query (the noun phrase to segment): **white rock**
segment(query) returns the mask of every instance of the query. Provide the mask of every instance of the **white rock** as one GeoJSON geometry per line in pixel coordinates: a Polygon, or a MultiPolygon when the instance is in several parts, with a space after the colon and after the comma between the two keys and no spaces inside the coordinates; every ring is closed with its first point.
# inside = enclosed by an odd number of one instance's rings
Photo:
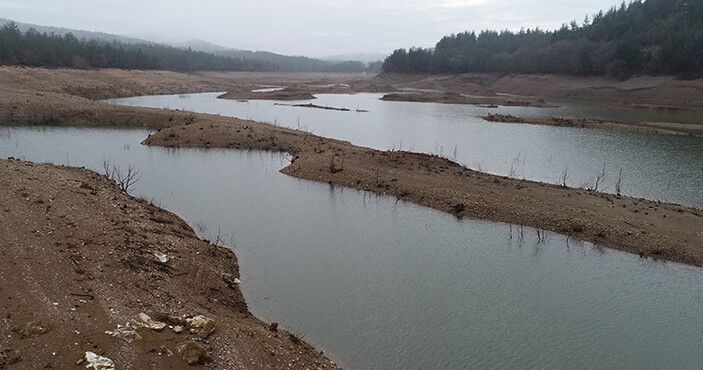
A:
{"type": "Polygon", "coordinates": [[[169,262],[170,258],[169,259],[168,255],[158,252],[154,252],[154,256],[162,263],[166,263],[169,262]]]}
{"type": "Polygon", "coordinates": [[[87,362],[86,368],[91,368],[95,370],[114,370],[115,368],[114,364],[112,360],[106,357],[100,356],[92,352],[88,351],[85,354],[85,358],[87,362]]]}

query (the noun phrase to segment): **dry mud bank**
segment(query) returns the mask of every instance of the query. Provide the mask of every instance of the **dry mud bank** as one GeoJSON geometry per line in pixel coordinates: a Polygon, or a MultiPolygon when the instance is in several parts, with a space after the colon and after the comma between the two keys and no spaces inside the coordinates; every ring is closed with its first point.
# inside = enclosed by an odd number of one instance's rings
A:
{"type": "Polygon", "coordinates": [[[553,126],[583,128],[591,128],[607,130],[638,132],[657,134],[682,135],[695,136],[703,136],[703,125],[676,123],[624,123],[590,119],[566,118],[559,117],[529,118],[500,114],[489,114],[483,118],[487,121],[501,123],[514,123],[553,126]]]}
{"type": "Polygon", "coordinates": [[[448,104],[460,104],[479,105],[491,107],[506,106],[540,107],[540,108],[553,107],[558,107],[558,106],[547,102],[540,98],[514,98],[503,96],[472,96],[451,92],[444,92],[440,93],[430,92],[404,92],[402,93],[392,93],[384,95],[380,100],[391,101],[422,102],[426,102],[448,104]]]}
{"type": "Polygon", "coordinates": [[[250,314],[240,291],[237,259],[229,249],[198,239],[193,230],[177,216],[127,194],[106,178],[88,170],[9,160],[0,160],[0,298],[0,368],[11,365],[21,368],[71,368],[87,366],[86,351],[109,358],[118,369],[189,368],[189,363],[217,368],[285,368],[290,364],[298,368],[335,367],[334,363],[297,338],[280,329],[274,330],[250,314]]]}
{"type": "MultiPolygon", "coordinates": [[[[214,147],[267,150],[292,153],[293,163],[282,170],[285,174],[316,181],[321,181],[392,196],[452,213],[457,216],[513,223],[561,233],[583,240],[647,256],[703,266],[703,218],[700,210],[668,204],[496,176],[474,171],[440,157],[403,152],[385,152],[356,146],[349,143],[316,136],[307,133],[255,122],[217,116],[165,110],[113,106],[60,92],[27,89],[17,90],[0,88],[0,121],[19,124],[110,125],[163,128],[146,140],[145,144],[172,147],[214,147]]],[[[170,81],[163,81],[159,88],[167,89],[170,81]]]]}
{"type": "Polygon", "coordinates": [[[199,116],[195,122],[189,125],[165,128],[147,138],[144,144],[171,147],[200,147],[269,150],[288,152],[293,155],[292,163],[281,171],[286,174],[305,179],[330,183],[390,196],[452,213],[457,216],[511,223],[557,232],[579,239],[649,257],[665,259],[703,266],[703,216],[700,210],[674,205],[491,175],[474,171],[440,157],[414,153],[380,151],[356,146],[346,142],[324,138],[301,132],[254,122],[213,116],[199,116]]]}
{"type": "Polygon", "coordinates": [[[450,92],[478,96],[495,96],[502,93],[527,96],[548,100],[552,99],[597,102],[628,109],[645,109],[660,110],[665,109],[671,111],[693,108],[703,108],[703,79],[689,80],[680,80],[673,77],[659,77],[643,76],[621,81],[597,77],[578,77],[536,74],[475,74],[443,75],[410,75],[382,74],[373,79],[376,84],[388,84],[398,88],[442,92],[450,92]]]}

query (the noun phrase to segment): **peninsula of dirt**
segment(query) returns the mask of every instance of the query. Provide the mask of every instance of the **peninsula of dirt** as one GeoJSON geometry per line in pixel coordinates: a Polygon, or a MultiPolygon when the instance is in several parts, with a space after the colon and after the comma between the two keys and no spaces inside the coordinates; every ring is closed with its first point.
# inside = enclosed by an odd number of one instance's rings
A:
{"type": "MultiPolygon", "coordinates": [[[[7,123],[76,125],[111,125],[162,128],[145,140],[144,144],[171,147],[192,147],[267,150],[291,153],[294,161],[281,172],[300,178],[334,184],[391,196],[466,217],[511,223],[557,232],[575,238],[653,258],[664,259],[703,266],[703,217],[700,210],[677,205],[502,177],[474,171],[445,159],[434,156],[397,151],[387,152],[360,147],[344,142],[267,124],[219,116],[167,110],[116,106],[90,100],[58,91],[53,87],[47,92],[30,88],[16,88],[3,85],[0,89],[0,120],[7,123]]],[[[161,89],[174,81],[165,80],[161,89]]]]}
{"type": "Polygon", "coordinates": [[[16,160],[0,160],[0,279],[4,282],[0,287],[0,368],[15,364],[18,368],[83,368],[102,357],[119,369],[188,368],[192,365],[231,369],[252,368],[335,368],[335,364],[292,334],[255,318],[248,310],[241,293],[237,259],[231,250],[199,239],[191,228],[178,217],[145,201],[131,197],[106,178],[89,170],[30,163],[16,160]]]}
{"type": "Polygon", "coordinates": [[[697,136],[703,136],[703,125],[672,123],[647,122],[635,123],[626,123],[589,119],[554,117],[534,118],[519,117],[511,115],[499,114],[489,114],[483,119],[490,122],[529,124],[551,126],[600,129],[641,132],[657,134],[667,134],[697,136]]]}
{"type": "Polygon", "coordinates": [[[518,98],[503,96],[474,96],[461,94],[454,92],[405,92],[403,93],[392,93],[384,95],[380,100],[391,101],[422,102],[429,102],[447,104],[461,104],[480,105],[489,107],[508,106],[538,107],[543,108],[554,107],[558,107],[558,105],[546,102],[543,98],[518,98]]]}
{"type": "Polygon", "coordinates": [[[260,92],[244,89],[239,89],[230,91],[217,97],[221,99],[240,100],[246,101],[247,100],[268,100],[291,101],[295,101],[312,100],[317,98],[312,93],[303,88],[292,86],[294,87],[288,87],[278,90],[260,92]]]}

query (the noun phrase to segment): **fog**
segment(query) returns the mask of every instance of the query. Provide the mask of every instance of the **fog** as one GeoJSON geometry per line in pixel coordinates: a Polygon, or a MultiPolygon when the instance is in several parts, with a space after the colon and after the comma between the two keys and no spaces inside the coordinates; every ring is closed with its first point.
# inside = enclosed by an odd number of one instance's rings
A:
{"type": "Polygon", "coordinates": [[[185,0],[131,0],[119,1],[89,0],[1,0],[0,5],[0,16],[21,22],[105,32],[165,42],[199,39],[234,48],[272,51],[292,55],[323,56],[356,53],[388,53],[396,48],[414,46],[430,47],[444,35],[465,30],[498,29],[518,30],[522,27],[558,28],[562,23],[572,20],[582,21],[585,15],[619,4],[621,0],[526,0],[519,2],[512,0],[326,0],[265,1],[211,0],[206,2],[185,0]]]}

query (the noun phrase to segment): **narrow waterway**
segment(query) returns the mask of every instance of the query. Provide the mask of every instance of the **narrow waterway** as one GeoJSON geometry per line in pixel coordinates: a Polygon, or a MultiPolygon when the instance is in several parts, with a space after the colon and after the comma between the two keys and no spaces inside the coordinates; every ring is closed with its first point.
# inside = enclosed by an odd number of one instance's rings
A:
{"type": "Polygon", "coordinates": [[[349,368],[369,369],[448,368],[676,368],[698,368],[703,361],[703,272],[700,268],[640,259],[635,256],[573,241],[549,232],[541,242],[534,231],[497,223],[460,220],[438,211],[360,192],[292,178],[277,172],[289,162],[283,155],[250,151],[151,148],[138,144],[149,133],[142,130],[71,128],[17,128],[0,126],[0,156],[86,167],[100,171],[104,159],[122,166],[135,165],[142,171],[134,193],[180,215],[206,239],[221,233],[240,258],[243,291],[252,311],[264,319],[280,322],[349,368]]]}
{"type": "Polygon", "coordinates": [[[345,112],[280,105],[272,101],[240,101],[217,99],[218,93],[150,96],[108,100],[116,104],[177,109],[249,119],[312,132],[319,135],[350,141],[354,144],[385,150],[398,149],[441,155],[472,168],[495,174],[560,184],[565,173],[567,186],[592,187],[598,175],[605,169],[605,176],[598,191],[615,192],[619,178],[623,194],[703,208],[703,138],[561,127],[486,122],[481,117],[493,112],[527,117],[560,116],[612,119],[622,121],[659,120],[660,113],[647,115],[643,112],[626,112],[605,108],[567,105],[557,108],[509,107],[492,109],[475,106],[426,103],[388,102],[379,100],[380,94],[321,94],[313,101],[316,105],[350,108],[353,112],[345,112]],[[357,108],[369,112],[354,112],[357,108]]]}

